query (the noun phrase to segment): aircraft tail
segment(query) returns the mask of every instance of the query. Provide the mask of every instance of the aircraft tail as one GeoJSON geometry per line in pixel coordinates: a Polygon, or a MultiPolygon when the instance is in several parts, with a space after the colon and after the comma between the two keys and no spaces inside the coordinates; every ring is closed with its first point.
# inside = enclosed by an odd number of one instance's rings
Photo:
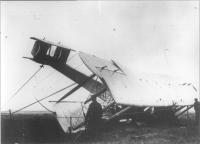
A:
{"type": "MultiPolygon", "coordinates": [[[[62,45],[57,44],[44,40],[33,37],[30,38],[36,41],[31,52],[33,58],[29,58],[36,62],[45,65],[49,65],[69,78],[78,84],[80,84],[82,83],[90,77],[77,70],[73,68],[69,65],[67,63],[69,56],[71,51],[75,51],[62,45]]],[[[98,87],[101,91],[101,87],[103,90],[103,85],[99,82],[92,79],[85,84],[83,86],[85,89],[92,93],[96,93],[98,92],[96,88],[98,87]]]]}

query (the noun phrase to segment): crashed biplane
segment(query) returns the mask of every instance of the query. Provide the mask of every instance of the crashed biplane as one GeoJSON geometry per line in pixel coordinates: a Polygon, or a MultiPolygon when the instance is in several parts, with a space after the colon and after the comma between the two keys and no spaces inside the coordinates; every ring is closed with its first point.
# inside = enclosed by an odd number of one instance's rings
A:
{"type": "MultiPolygon", "coordinates": [[[[179,115],[191,108],[195,97],[198,98],[197,90],[192,83],[185,83],[177,81],[167,76],[152,74],[147,74],[129,70],[113,60],[108,61],[82,52],[78,52],[72,49],[70,49],[62,45],[53,43],[46,40],[33,37],[30,38],[36,41],[35,42],[31,53],[34,58],[28,58],[43,65],[48,65],[55,69],[78,84],[56,102],[55,100],[55,105],[65,102],[63,100],[71,95],[80,88],[82,87],[92,94],[82,103],[76,103],[76,110],[64,112],[58,108],[55,110],[57,118],[62,128],[66,132],[76,130],[84,126],[84,114],[92,97],[97,97],[99,102],[102,104],[104,113],[103,115],[103,119],[110,120],[126,115],[126,114],[134,118],[134,114],[138,112],[146,112],[157,113],[160,109],[165,110],[172,109],[175,115],[179,115]],[[90,71],[90,75],[87,75],[82,72],[77,70],[68,64],[69,56],[73,53],[77,53],[79,58],[87,69],[90,71]]],[[[70,103],[66,103],[67,106],[70,103]]]]}

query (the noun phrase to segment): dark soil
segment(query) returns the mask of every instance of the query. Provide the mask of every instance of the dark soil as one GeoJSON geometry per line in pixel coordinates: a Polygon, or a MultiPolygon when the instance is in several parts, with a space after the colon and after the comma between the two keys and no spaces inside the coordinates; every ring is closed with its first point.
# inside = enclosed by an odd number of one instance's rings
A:
{"type": "Polygon", "coordinates": [[[14,144],[29,143],[70,143],[93,144],[154,144],[200,144],[200,135],[198,134],[198,130],[194,123],[194,115],[190,114],[189,119],[183,116],[176,125],[169,123],[155,122],[150,124],[144,123],[135,123],[128,121],[129,122],[120,123],[115,121],[109,123],[105,125],[101,132],[96,136],[91,137],[87,136],[84,131],[80,132],[70,135],[63,132],[55,117],[51,114],[46,114],[19,114],[15,115],[10,118],[8,114],[1,114],[1,139],[2,143],[10,143],[14,144]]]}

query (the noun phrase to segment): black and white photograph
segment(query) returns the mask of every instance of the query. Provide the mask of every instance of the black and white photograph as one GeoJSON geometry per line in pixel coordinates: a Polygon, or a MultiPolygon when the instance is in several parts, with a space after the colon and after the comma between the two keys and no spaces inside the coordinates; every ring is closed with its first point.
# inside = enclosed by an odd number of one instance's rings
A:
{"type": "Polygon", "coordinates": [[[173,144],[200,144],[200,106],[199,83],[199,1],[139,1],[135,0],[119,1],[112,0],[108,1],[96,1],[0,1],[1,11],[1,44],[0,48],[1,58],[1,144],[41,144],[45,143],[56,144],[173,144]]]}

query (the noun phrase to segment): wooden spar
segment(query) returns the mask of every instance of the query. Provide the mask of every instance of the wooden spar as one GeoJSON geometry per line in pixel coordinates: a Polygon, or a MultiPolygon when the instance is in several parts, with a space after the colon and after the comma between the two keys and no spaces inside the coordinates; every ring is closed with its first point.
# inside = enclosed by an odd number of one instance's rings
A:
{"type": "Polygon", "coordinates": [[[113,119],[117,117],[131,108],[133,107],[131,106],[129,106],[127,107],[113,115],[112,117],[107,120],[109,120],[113,119]]]}
{"type": "MultiPolygon", "coordinates": [[[[63,101],[65,100],[58,102],[60,103],[84,103],[81,101],[63,101]]],[[[52,100],[54,101],[50,101],[48,102],[53,102],[54,103],[59,101],[52,100]]]]}
{"type": "MultiPolygon", "coordinates": [[[[80,84],[85,81],[88,77],[88,76],[66,64],[64,65],[57,63],[52,63],[48,65],[50,65],[50,66],[64,75],[70,79],[78,84],[80,84]]],[[[91,93],[96,93],[96,89],[94,88],[98,87],[101,88],[104,86],[101,83],[93,79],[92,80],[91,78],[90,83],[86,83],[83,85],[83,89],[84,88],[90,92],[91,93]]]]}
{"type": "Polygon", "coordinates": [[[183,111],[177,115],[175,116],[178,117],[193,107],[193,105],[189,106],[188,106],[186,110],[183,111]]]}
{"type": "Polygon", "coordinates": [[[61,98],[59,99],[57,103],[58,103],[63,100],[63,99],[67,97],[73,93],[81,87],[95,76],[95,74],[92,74],[92,75],[80,84],[74,88],[66,94],[61,98]]]}
{"type": "Polygon", "coordinates": [[[93,95],[90,95],[92,96],[83,103],[85,104],[92,100],[92,98],[93,98],[97,97],[103,93],[108,89],[104,88],[103,90],[93,95]]]}
{"type": "MultiPolygon", "coordinates": [[[[131,108],[133,107],[129,106],[127,107],[113,115],[112,117],[108,119],[108,121],[113,119],[117,117],[123,113],[127,111],[131,108]]],[[[83,122],[78,125],[79,126],[73,127],[73,130],[75,130],[85,125],[85,122],[83,122]]],[[[113,104],[112,102],[110,105],[109,103],[109,107],[113,104]]],[[[104,107],[103,112],[105,109],[104,107]]],[[[108,108],[107,106],[106,109],[108,108]]]]}
{"type": "Polygon", "coordinates": [[[186,106],[182,106],[178,107],[175,111],[175,113],[184,108],[186,106]]]}

